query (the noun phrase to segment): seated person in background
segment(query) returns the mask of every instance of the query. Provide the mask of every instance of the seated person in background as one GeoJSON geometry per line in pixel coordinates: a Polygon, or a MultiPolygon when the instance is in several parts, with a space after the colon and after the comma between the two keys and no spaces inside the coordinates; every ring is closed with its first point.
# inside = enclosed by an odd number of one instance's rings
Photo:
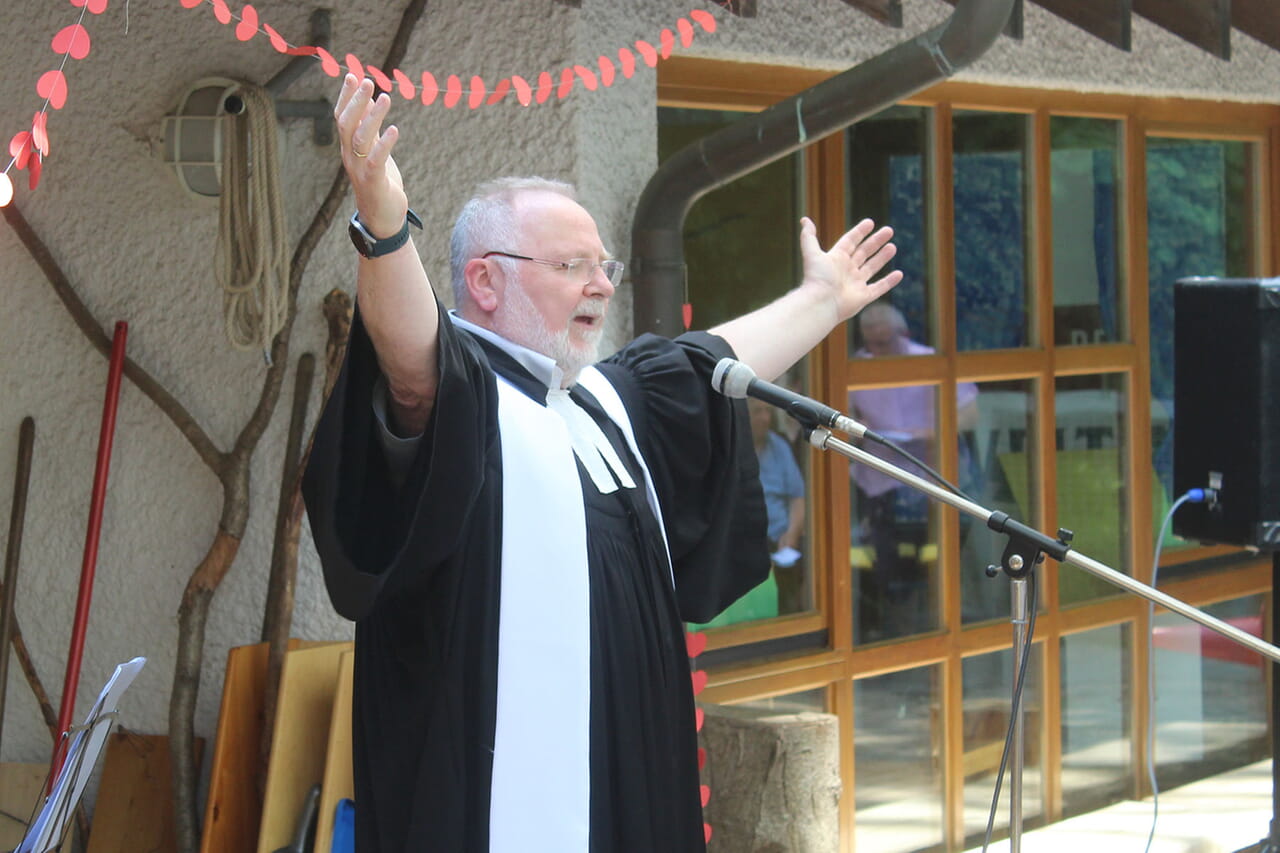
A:
{"type": "Polygon", "coordinates": [[[767,515],[767,532],[778,591],[778,613],[797,612],[804,609],[805,603],[802,599],[805,571],[800,548],[805,523],[805,484],[791,447],[784,437],[772,429],[773,409],[765,402],[750,397],[748,404],[753,441],[759,464],[767,515]]]}

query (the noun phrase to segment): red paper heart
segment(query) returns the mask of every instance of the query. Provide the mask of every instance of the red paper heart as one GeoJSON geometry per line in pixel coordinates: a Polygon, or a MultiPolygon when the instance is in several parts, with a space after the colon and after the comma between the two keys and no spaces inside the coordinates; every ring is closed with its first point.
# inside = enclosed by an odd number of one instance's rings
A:
{"type": "Polygon", "coordinates": [[[36,90],[41,97],[47,98],[54,109],[61,109],[65,104],[67,96],[67,85],[65,76],[61,70],[55,69],[44,73],[38,80],[36,90]]]}
{"type": "Polygon", "coordinates": [[[705,650],[707,643],[707,636],[703,633],[699,632],[697,633],[688,633],[686,636],[686,644],[689,658],[696,658],[705,650]]]}
{"type": "Polygon", "coordinates": [[[692,24],[685,18],[680,18],[677,22],[677,26],[682,46],[688,48],[692,43],[694,35],[692,24]]]}
{"type": "Polygon", "coordinates": [[[651,44],[644,40],[636,40],[635,45],[636,49],[641,55],[645,63],[651,67],[656,66],[658,59],[657,51],[651,44]]]}
{"type": "Polygon", "coordinates": [[[6,172],[0,172],[0,207],[5,207],[12,201],[14,190],[13,183],[6,172]]]}
{"type": "Polygon", "coordinates": [[[34,191],[38,186],[42,172],[42,157],[37,155],[32,157],[29,164],[28,172],[29,180],[28,182],[29,190],[34,191]]]}
{"type": "Polygon", "coordinates": [[[692,324],[693,312],[693,306],[689,303],[682,303],[682,318],[684,325],[686,331],[690,330],[692,324]]]}
{"type": "Polygon", "coordinates": [[[241,11],[240,16],[241,20],[237,25],[235,31],[236,38],[242,42],[246,42],[252,39],[258,33],[258,15],[256,10],[252,5],[246,4],[241,11]]]}
{"type": "Polygon", "coordinates": [[[607,56],[601,55],[598,59],[598,63],[600,70],[600,82],[604,87],[608,87],[612,85],[615,79],[615,66],[611,59],[607,56]]]}
{"type": "Polygon", "coordinates": [[[689,16],[702,27],[705,32],[714,34],[717,24],[715,19],[707,10],[697,9],[690,11],[689,16]]]}
{"type": "Polygon", "coordinates": [[[699,694],[704,690],[708,680],[707,671],[699,670],[693,672],[691,675],[694,696],[699,694]]]}
{"type": "Polygon", "coordinates": [[[232,17],[231,11],[224,0],[211,0],[215,16],[219,23],[227,24],[231,21],[232,17]]]}
{"type": "Polygon", "coordinates": [[[102,13],[108,7],[108,0],[71,0],[71,4],[75,7],[80,8],[85,8],[91,13],[96,15],[102,13]]]}
{"type": "Polygon", "coordinates": [[[180,0],[181,5],[185,8],[192,9],[202,4],[205,0],[180,0]]]}
{"type": "Polygon", "coordinates": [[[398,90],[402,97],[408,100],[413,100],[416,95],[416,88],[411,79],[401,69],[397,68],[392,70],[392,74],[398,86],[398,90]]]}
{"type": "Polygon", "coordinates": [[[447,78],[446,85],[446,89],[443,103],[446,108],[452,108],[456,106],[460,99],[462,94],[461,80],[457,74],[452,74],[447,78]]]}
{"type": "Polygon", "coordinates": [[[54,53],[67,55],[74,59],[82,59],[89,54],[91,47],[89,34],[81,24],[74,24],[63,28],[52,38],[51,47],[54,53]]]}
{"type": "Polygon", "coordinates": [[[598,81],[594,71],[582,65],[574,65],[574,71],[587,90],[592,91],[596,90],[598,86],[598,81]]]}
{"type": "Polygon", "coordinates": [[[557,97],[562,100],[569,95],[573,87],[575,76],[572,68],[566,67],[561,71],[560,83],[557,89],[557,97]]]}
{"type": "Polygon", "coordinates": [[[664,28],[660,34],[661,58],[666,60],[670,57],[674,47],[674,33],[668,28],[664,28]]]}
{"type": "Polygon", "coordinates": [[[391,79],[381,70],[371,65],[367,65],[365,68],[366,73],[372,78],[377,88],[388,93],[392,90],[393,86],[391,79]]]}
{"type": "Polygon", "coordinates": [[[345,64],[347,69],[359,80],[365,77],[365,73],[363,65],[357,57],[350,53],[345,55],[345,64]]]}
{"type": "Polygon", "coordinates": [[[713,833],[712,828],[708,823],[704,823],[704,842],[709,843],[713,833]]]}
{"type": "Polygon", "coordinates": [[[33,149],[33,143],[30,131],[21,131],[12,138],[9,145],[9,152],[14,161],[15,168],[22,169],[26,168],[33,149]]]}
{"type": "Polygon", "coordinates": [[[701,803],[704,808],[707,806],[710,798],[710,788],[706,785],[700,785],[701,803]]]}
{"type": "Polygon", "coordinates": [[[625,78],[629,79],[633,76],[635,69],[635,55],[628,47],[619,48],[619,59],[622,73],[625,78]]]}
{"type": "Polygon", "coordinates": [[[704,769],[706,763],[707,755],[705,748],[699,747],[697,751],[698,765],[700,771],[704,769]]]}
{"type": "Polygon", "coordinates": [[[511,80],[516,92],[519,103],[523,106],[528,106],[532,99],[532,88],[528,82],[522,77],[518,75],[513,75],[511,80]]]}
{"type": "Polygon", "coordinates": [[[288,43],[275,29],[268,24],[264,23],[261,26],[268,36],[270,43],[274,49],[281,53],[287,53],[289,49],[288,43]]]}
{"type": "Polygon", "coordinates": [[[483,103],[484,98],[487,93],[487,86],[481,77],[473,75],[470,81],[469,88],[468,107],[474,110],[483,103]]]}
{"type": "Polygon", "coordinates": [[[341,68],[335,58],[324,48],[315,47],[315,54],[320,57],[322,65],[322,69],[326,75],[336,78],[341,74],[341,68]]]}
{"type": "Polygon", "coordinates": [[[486,105],[493,105],[498,103],[503,100],[510,91],[512,87],[512,82],[510,78],[504,78],[496,84],[492,93],[486,102],[486,105]]]}
{"type": "Polygon", "coordinates": [[[705,714],[702,708],[696,708],[695,715],[696,731],[700,731],[703,725],[705,718],[705,714]]]}
{"type": "Polygon", "coordinates": [[[539,75],[536,96],[536,100],[538,104],[542,104],[547,100],[551,93],[554,85],[552,75],[546,71],[542,71],[539,75]]]}
{"type": "Polygon", "coordinates": [[[32,139],[33,143],[43,156],[47,156],[49,152],[49,141],[47,131],[47,113],[42,110],[34,114],[32,125],[32,139]]]}
{"type": "Polygon", "coordinates": [[[431,72],[425,71],[422,74],[422,91],[421,100],[424,105],[429,105],[434,102],[439,92],[439,86],[434,76],[431,72]]]}

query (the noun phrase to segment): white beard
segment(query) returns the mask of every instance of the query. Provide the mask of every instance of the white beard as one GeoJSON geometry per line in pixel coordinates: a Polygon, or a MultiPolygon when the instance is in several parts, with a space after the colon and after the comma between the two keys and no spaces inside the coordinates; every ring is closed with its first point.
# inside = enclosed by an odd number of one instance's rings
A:
{"type": "MultiPolygon", "coordinates": [[[[571,320],[562,331],[554,333],[550,331],[538,310],[524,290],[521,281],[510,277],[503,301],[496,315],[500,333],[512,341],[553,359],[563,372],[566,387],[574,383],[581,370],[597,361],[603,329],[599,325],[585,333],[586,342],[576,348],[571,339],[571,320]]],[[[602,300],[586,299],[576,307],[574,314],[604,317],[604,305],[602,300]]]]}

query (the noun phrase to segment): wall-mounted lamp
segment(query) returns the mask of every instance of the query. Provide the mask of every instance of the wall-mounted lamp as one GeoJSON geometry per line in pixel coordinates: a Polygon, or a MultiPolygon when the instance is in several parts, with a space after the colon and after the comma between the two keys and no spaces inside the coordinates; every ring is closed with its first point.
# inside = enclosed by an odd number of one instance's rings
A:
{"type": "Polygon", "coordinates": [[[180,183],[189,194],[197,198],[217,198],[221,192],[222,151],[225,116],[229,111],[236,112],[233,92],[239,85],[236,81],[225,78],[210,77],[196,81],[183,92],[172,114],[165,115],[163,127],[163,160],[173,168],[180,183]]]}
{"type": "MultiPolygon", "coordinates": [[[[240,114],[245,105],[234,93],[241,84],[228,78],[211,77],[197,81],[185,90],[172,114],[165,116],[163,128],[163,160],[172,166],[183,188],[196,198],[217,198],[221,191],[222,151],[225,114],[240,114]]],[[[314,56],[295,56],[264,86],[275,101],[277,118],[307,118],[314,122],[313,141],[320,146],[329,146],[334,142],[332,105],[324,99],[301,101],[285,100],[281,98],[285,90],[308,70],[319,66],[314,56]]],[[[328,48],[331,31],[329,10],[317,8],[310,17],[311,44],[328,48]]]]}

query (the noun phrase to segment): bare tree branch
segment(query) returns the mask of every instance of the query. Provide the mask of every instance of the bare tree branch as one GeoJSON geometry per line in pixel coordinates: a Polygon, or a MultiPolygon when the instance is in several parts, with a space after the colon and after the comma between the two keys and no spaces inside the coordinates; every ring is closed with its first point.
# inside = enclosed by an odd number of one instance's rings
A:
{"type": "MultiPolygon", "coordinates": [[[[74,321],[95,348],[105,357],[110,357],[111,338],[80,299],[50,251],[23,216],[16,203],[11,203],[0,211],[42,271],[74,321]]],[[[220,473],[226,462],[226,458],[186,409],[148,373],[131,359],[126,357],[123,372],[174,424],[188,441],[202,461],[215,473],[220,473]]]]}

